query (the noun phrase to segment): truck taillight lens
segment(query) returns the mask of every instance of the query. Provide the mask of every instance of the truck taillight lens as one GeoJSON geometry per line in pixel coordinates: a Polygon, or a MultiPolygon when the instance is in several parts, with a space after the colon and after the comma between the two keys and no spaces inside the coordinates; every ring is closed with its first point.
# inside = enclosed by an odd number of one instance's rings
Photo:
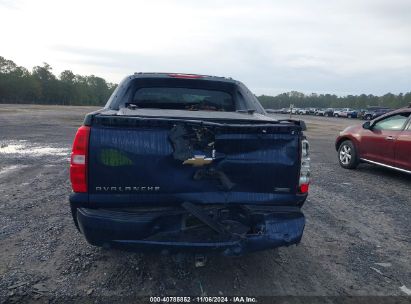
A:
{"type": "Polygon", "coordinates": [[[302,193],[308,193],[310,180],[310,163],[309,148],[309,144],[308,140],[304,139],[303,138],[301,148],[302,146],[301,157],[301,165],[299,183],[299,192],[302,193]]]}
{"type": "Polygon", "coordinates": [[[87,192],[87,173],[88,151],[88,146],[90,130],[90,127],[85,126],[81,126],[77,131],[74,139],[72,151],[71,155],[70,168],[70,179],[73,192],[87,192]]]}

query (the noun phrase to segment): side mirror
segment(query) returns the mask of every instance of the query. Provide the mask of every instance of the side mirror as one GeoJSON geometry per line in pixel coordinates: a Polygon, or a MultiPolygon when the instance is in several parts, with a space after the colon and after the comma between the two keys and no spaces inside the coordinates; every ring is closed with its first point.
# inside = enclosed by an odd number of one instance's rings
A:
{"type": "Polygon", "coordinates": [[[370,130],[372,128],[371,123],[372,122],[368,121],[366,122],[362,125],[363,129],[367,129],[370,130]]]}

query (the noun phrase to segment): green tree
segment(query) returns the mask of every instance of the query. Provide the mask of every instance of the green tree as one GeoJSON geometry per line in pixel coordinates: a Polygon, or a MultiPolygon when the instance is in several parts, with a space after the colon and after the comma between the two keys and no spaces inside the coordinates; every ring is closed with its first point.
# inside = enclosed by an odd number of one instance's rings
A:
{"type": "MultiPolygon", "coordinates": [[[[70,70],[64,70],[57,78],[53,73],[53,69],[49,64],[45,63],[41,66],[35,66],[31,72],[25,68],[18,65],[12,61],[0,56],[0,103],[35,103],[52,104],[75,105],[104,105],[114,90],[117,85],[112,83],[107,82],[102,78],[94,75],[86,76],[75,74],[70,70]]],[[[332,107],[342,107],[363,108],[377,105],[397,108],[411,104],[411,92],[396,95],[391,93],[388,93],[382,96],[368,95],[364,94],[343,96],[339,97],[333,94],[318,94],[316,93],[306,94],[296,91],[292,91],[272,96],[264,95],[257,97],[265,108],[284,108],[289,107],[292,103],[296,107],[317,107],[321,108],[332,107]]]]}

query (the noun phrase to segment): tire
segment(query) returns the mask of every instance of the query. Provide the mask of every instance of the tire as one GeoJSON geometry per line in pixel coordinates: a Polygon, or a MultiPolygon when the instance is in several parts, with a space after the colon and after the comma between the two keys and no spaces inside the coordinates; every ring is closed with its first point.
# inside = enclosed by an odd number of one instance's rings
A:
{"type": "Polygon", "coordinates": [[[338,118],[340,116],[338,114],[334,114],[334,117],[338,118]]]}
{"type": "Polygon", "coordinates": [[[352,117],[352,115],[350,114],[346,116],[348,117],[347,118],[351,119],[352,117]]]}
{"type": "Polygon", "coordinates": [[[350,140],[344,140],[340,145],[338,151],[338,159],[341,166],[342,167],[346,169],[354,169],[358,166],[359,162],[358,154],[356,149],[352,141],[350,140]]]}

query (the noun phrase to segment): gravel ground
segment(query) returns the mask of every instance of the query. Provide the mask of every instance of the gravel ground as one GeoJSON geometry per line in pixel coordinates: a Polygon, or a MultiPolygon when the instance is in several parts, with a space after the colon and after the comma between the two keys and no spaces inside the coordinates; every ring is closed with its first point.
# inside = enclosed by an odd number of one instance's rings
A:
{"type": "Polygon", "coordinates": [[[70,190],[68,175],[69,150],[76,128],[81,124],[84,114],[95,109],[91,107],[73,107],[10,105],[0,105],[0,302],[34,301],[39,302],[69,300],[94,300],[95,296],[116,297],[118,302],[138,296],[186,295],[226,296],[404,296],[411,290],[411,224],[411,176],[364,164],[352,171],[341,169],[337,162],[334,140],[339,131],[348,125],[362,122],[355,120],[303,116],[309,128],[307,132],[311,144],[313,181],[309,197],[303,209],[308,221],[301,245],[258,253],[238,258],[211,257],[205,267],[196,268],[190,256],[130,253],[93,247],[77,232],[71,218],[68,201],[70,190]]]}

